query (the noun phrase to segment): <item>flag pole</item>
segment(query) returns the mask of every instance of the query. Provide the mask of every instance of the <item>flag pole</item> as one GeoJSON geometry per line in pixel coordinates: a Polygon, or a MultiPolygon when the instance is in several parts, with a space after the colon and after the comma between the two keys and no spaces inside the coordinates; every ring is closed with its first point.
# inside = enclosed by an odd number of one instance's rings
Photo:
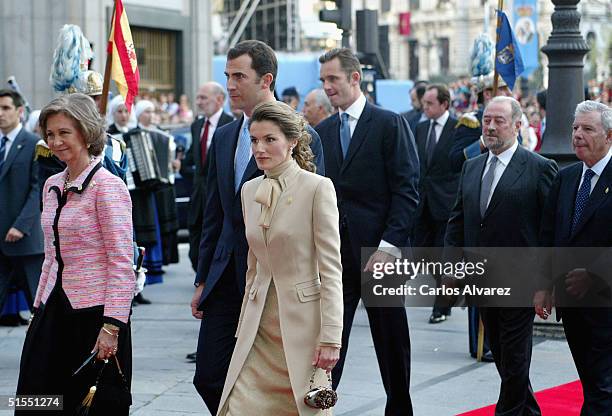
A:
{"type": "Polygon", "coordinates": [[[497,70],[497,46],[500,40],[501,18],[501,14],[498,12],[503,10],[503,0],[498,0],[498,11],[496,12],[497,16],[496,31],[496,38],[494,60],[494,69],[493,92],[493,97],[497,96],[499,79],[499,74],[497,70]]]}
{"type": "MultiPolygon", "coordinates": [[[[105,117],[110,83],[110,76],[112,64],[112,50],[109,50],[107,45],[107,54],[103,85],[102,98],[100,105],[100,112],[102,117],[105,117]]],[[[110,29],[112,32],[115,18],[116,6],[115,0],[113,3],[113,10],[111,16],[111,24],[110,29]]],[[[110,38],[110,32],[109,34],[109,40],[110,38]]]]}

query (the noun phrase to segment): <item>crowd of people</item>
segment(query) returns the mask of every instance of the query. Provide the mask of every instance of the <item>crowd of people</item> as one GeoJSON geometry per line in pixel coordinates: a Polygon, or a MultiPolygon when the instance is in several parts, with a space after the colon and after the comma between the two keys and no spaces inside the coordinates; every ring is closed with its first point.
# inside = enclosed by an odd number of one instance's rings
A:
{"type": "MultiPolygon", "coordinates": [[[[24,100],[16,91],[0,90],[0,185],[2,216],[0,220],[0,311],[11,283],[22,283],[32,317],[22,352],[17,394],[63,394],[65,410],[91,406],[99,414],[129,414],[132,367],[130,316],[133,305],[146,302],[137,278],[143,261],[148,285],[162,281],[163,265],[177,262],[177,216],[173,184],[175,172],[194,177],[188,220],[191,265],[195,274],[191,314],[201,321],[196,353],[187,356],[195,362],[194,386],[212,415],[271,414],[321,415],[335,400],[328,400],[341,381],[354,315],[363,296],[362,277],[380,264],[394,263],[408,246],[454,248],[486,246],[605,247],[611,242],[612,201],[607,195],[612,182],[612,114],[603,91],[598,101],[586,100],[576,106],[572,140],[578,162],[560,171],[555,161],[537,155],[545,129],[546,94],[516,99],[502,79],[495,88],[491,74],[451,85],[418,81],[411,92],[412,111],[400,115],[371,104],[361,90],[362,66],[351,49],[332,49],[319,57],[322,87],[308,93],[299,114],[300,97],[292,87],[275,96],[278,66],[274,50],[260,41],[240,41],[227,52],[226,87],[210,81],[197,89],[195,119],[185,94],[176,104],[172,96],[144,94],[130,110],[120,94],[110,101],[107,114],[100,115],[101,88],[67,91],[43,107],[29,133],[22,124],[24,100]],[[167,122],[191,123],[192,144],[183,157],[177,157],[174,137],[156,126],[167,122]],[[106,367],[123,393],[111,400],[89,389],[106,367]],[[323,386],[320,397],[308,396],[311,384],[323,386]],[[145,148],[154,151],[149,159],[138,155],[145,148]],[[234,115],[223,111],[228,96],[234,115]]],[[[586,302],[593,291],[610,290],[609,258],[600,258],[559,278],[542,281],[533,295],[534,307],[469,307],[470,354],[495,363],[501,380],[496,414],[541,415],[529,378],[534,315],[547,319],[556,305],[584,391],[583,414],[607,415],[611,407],[612,307],[589,308],[586,302]],[[578,306],[566,307],[561,298],[578,298],[578,306]],[[481,319],[486,331],[478,336],[481,319]]],[[[364,303],[387,400],[385,415],[411,415],[410,378],[410,335],[403,301],[378,308],[364,303]]],[[[436,325],[450,318],[452,309],[446,298],[436,297],[429,322],[436,325]]],[[[440,275],[435,276],[438,288],[450,284],[440,275]]]]}

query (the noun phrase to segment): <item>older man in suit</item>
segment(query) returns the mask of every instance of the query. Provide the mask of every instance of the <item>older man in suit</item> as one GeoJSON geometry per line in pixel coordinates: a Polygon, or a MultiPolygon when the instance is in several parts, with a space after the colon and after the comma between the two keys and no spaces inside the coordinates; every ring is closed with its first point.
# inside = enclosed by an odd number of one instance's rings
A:
{"type": "MultiPolygon", "coordinates": [[[[450,168],[449,154],[453,141],[454,127],[457,120],[448,113],[451,98],[448,88],[442,84],[434,84],[428,86],[422,100],[424,112],[428,119],[417,125],[415,138],[420,162],[420,171],[419,192],[420,198],[414,237],[416,246],[425,247],[443,247],[445,230],[450,211],[454,203],[457,191],[459,174],[450,168]]],[[[429,322],[433,324],[443,322],[451,313],[451,308],[445,305],[441,298],[437,298],[429,322]]]]}
{"type": "Polygon", "coordinates": [[[38,166],[34,159],[35,148],[38,138],[24,129],[20,121],[24,108],[24,99],[17,93],[10,90],[0,90],[0,152],[0,311],[1,311],[13,276],[26,278],[30,307],[32,307],[38,285],[43,259],[43,239],[40,221],[38,171],[38,166]]]}
{"type": "MultiPolygon", "coordinates": [[[[197,274],[195,280],[196,289],[191,303],[192,315],[201,321],[197,351],[194,384],[212,414],[216,414],[235,343],[235,337],[245,286],[248,246],[246,239],[240,192],[243,183],[264,173],[257,168],[252,154],[248,126],[249,118],[257,104],[274,100],[274,88],[277,76],[277,61],[274,51],[262,41],[247,40],[239,43],[228,51],[226,67],[227,87],[232,107],[244,111],[243,117],[217,129],[208,152],[207,160],[208,166],[207,189],[197,274]]],[[[323,174],[325,169],[320,138],[313,129],[309,129],[313,139],[311,144],[318,173],[323,174]]]]}
{"type": "MultiPolygon", "coordinates": [[[[515,99],[508,97],[495,97],[486,107],[483,117],[483,139],[490,152],[466,161],[463,165],[456,202],[451,213],[446,232],[445,245],[452,247],[534,247],[539,245],[539,232],[544,204],[557,169],[555,162],[530,152],[519,146],[518,135],[522,115],[520,105],[515,99]]],[[[489,337],[490,346],[501,381],[500,393],[495,412],[496,415],[541,415],[540,410],[532,390],[529,378],[532,345],[533,309],[528,307],[482,307],[481,312],[484,325],[489,337]]]]}
{"type": "MultiPolygon", "coordinates": [[[[341,247],[344,299],[344,324],[340,359],[332,373],[334,386],[338,385],[344,366],[352,323],[361,295],[361,248],[378,248],[367,261],[365,271],[372,271],[375,263],[388,263],[400,256],[399,248],[408,245],[418,201],[419,163],[414,139],[405,119],[401,116],[368,103],[360,88],[362,74],[359,60],[348,48],[331,50],[319,58],[321,64],[320,75],[324,89],[331,102],[340,111],[317,125],[324,149],[327,175],[331,178],[336,188],[340,218],[341,247]]],[[[371,307],[366,305],[367,312],[377,357],[387,397],[386,415],[412,415],[412,405],[409,393],[410,367],[410,341],[406,312],[403,307],[371,307]]]]}
{"type": "Polygon", "coordinates": [[[226,93],[223,87],[216,82],[211,81],[202,85],[198,90],[195,101],[201,116],[191,124],[191,130],[192,143],[186,154],[181,166],[181,174],[188,177],[193,176],[193,183],[192,194],[190,198],[188,218],[189,240],[189,256],[193,270],[197,271],[199,248],[202,226],[203,208],[206,192],[206,177],[207,171],[206,156],[216,129],[232,121],[233,117],[222,110],[226,97],[226,93]]]}
{"type": "MultiPolygon", "coordinates": [[[[576,155],[580,161],[561,170],[555,179],[543,216],[542,242],[545,247],[573,247],[579,262],[578,267],[556,273],[560,277],[557,281],[550,280],[534,297],[535,312],[543,318],[547,318],[553,305],[553,289],[557,312],[557,318],[562,320],[566,336],[583,388],[584,399],[581,415],[598,416],[609,415],[612,408],[612,309],[610,305],[612,262],[610,247],[612,240],[612,131],[612,110],[604,104],[586,100],[576,107],[572,141],[576,155]]],[[[564,257],[574,257],[567,251],[552,254],[564,257]]]]}

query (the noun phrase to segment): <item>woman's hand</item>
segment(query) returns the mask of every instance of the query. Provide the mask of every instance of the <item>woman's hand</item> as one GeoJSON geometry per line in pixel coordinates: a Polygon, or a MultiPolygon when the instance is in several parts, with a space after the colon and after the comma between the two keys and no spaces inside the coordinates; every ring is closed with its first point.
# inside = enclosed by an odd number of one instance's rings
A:
{"type": "Polygon", "coordinates": [[[100,330],[96,343],[92,352],[96,350],[98,351],[97,359],[101,360],[105,360],[111,357],[116,354],[118,345],[118,330],[111,330],[103,327],[100,330]]]}
{"type": "Polygon", "coordinates": [[[332,346],[316,346],[314,357],[312,365],[325,370],[328,372],[331,371],[336,364],[339,359],[340,353],[340,348],[332,346]]]}

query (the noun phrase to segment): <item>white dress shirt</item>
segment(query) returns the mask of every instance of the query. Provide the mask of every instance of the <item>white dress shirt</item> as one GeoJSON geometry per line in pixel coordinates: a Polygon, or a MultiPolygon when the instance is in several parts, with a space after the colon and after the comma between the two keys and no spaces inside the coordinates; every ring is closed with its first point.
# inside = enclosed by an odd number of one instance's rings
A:
{"type": "MultiPolygon", "coordinates": [[[[514,144],[503,152],[497,155],[498,162],[495,167],[494,178],[492,184],[490,193],[488,197],[487,204],[487,208],[489,204],[496,187],[506,168],[510,162],[514,154],[518,147],[518,140],[515,139],[514,144]]],[[[495,155],[490,151],[488,157],[486,164],[482,177],[484,177],[488,171],[490,166],[490,162],[495,155]]]]}
{"type": "MultiPolygon", "coordinates": [[[[594,176],[591,179],[591,185],[590,192],[592,192],[598,180],[612,157],[612,146],[606,155],[596,163],[590,168],[594,172],[594,176]]],[[[589,167],[583,162],[583,167],[581,179],[578,188],[579,190],[584,180],[584,175],[586,171],[589,167]]]]}
{"type": "MultiPolygon", "coordinates": [[[[212,140],[213,135],[218,125],[219,120],[223,111],[223,108],[220,108],[217,112],[207,119],[209,123],[208,134],[206,143],[207,149],[209,148],[212,140]]],[[[203,133],[206,125],[206,119],[203,125],[200,132],[199,137],[201,139],[203,133]]]]}
{"type": "MultiPolygon", "coordinates": [[[[436,144],[439,141],[442,131],[444,127],[447,122],[450,115],[448,111],[445,111],[441,116],[436,119],[435,120],[436,123],[435,128],[435,132],[436,144]]],[[[428,136],[426,137],[429,137],[430,130],[429,132],[428,130],[428,136]]],[[[430,125],[431,127],[431,123],[430,121],[430,125]]]]}
{"type": "Polygon", "coordinates": [[[12,130],[6,134],[2,133],[2,135],[0,135],[0,140],[4,137],[8,137],[8,141],[6,143],[5,148],[4,161],[8,157],[10,149],[11,149],[12,145],[16,139],[17,136],[20,132],[22,128],[22,124],[18,123],[17,127],[16,127],[12,130]]]}

